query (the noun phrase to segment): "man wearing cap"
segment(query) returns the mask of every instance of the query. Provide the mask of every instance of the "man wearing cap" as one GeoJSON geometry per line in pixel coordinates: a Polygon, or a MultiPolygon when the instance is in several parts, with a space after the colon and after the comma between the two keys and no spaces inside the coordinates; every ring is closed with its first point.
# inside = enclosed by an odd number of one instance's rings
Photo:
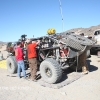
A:
{"type": "Polygon", "coordinates": [[[30,78],[32,81],[36,81],[36,77],[37,67],[37,59],[36,46],[40,43],[39,39],[36,43],[36,41],[32,41],[29,39],[27,39],[26,42],[27,42],[27,46],[28,58],[30,68],[30,72],[31,74],[30,78]]]}

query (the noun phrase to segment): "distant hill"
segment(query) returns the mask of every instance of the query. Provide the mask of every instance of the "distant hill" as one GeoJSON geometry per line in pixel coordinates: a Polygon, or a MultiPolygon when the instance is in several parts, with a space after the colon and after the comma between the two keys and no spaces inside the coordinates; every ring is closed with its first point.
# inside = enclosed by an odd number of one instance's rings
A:
{"type": "Polygon", "coordinates": [[[5,43],[1,41],[0,41],[0,43],[5,43]]]}
{"type": "Polygon", "coordinates": [[[0,48],[1,50],[2,46],[6,45],[8,43],[0,41],[0,48]]]}
{"type": "MultiPolygon", "coordinates": [[[[83,34],[88,35],[92,35],[95,30],[100,29],[100,25],[96,25],[98,26],[92,26],[88,28],[74,28],[66,31],[63,33],[68,32],[75,32],[77,34],[85,33],[83,34]]],[[[6,42],[4,42],[0,41],[0,44],[4,44],[4,45],[8,43],[6,42]]]]}
{"type": "Polygon", "coordinates": [[[0,41],[0,44],[6,44],[8,43],[4,42],[0,41]]]}
{"type": "Polygon", "coordinates": [[[95,30],[100,29],[100,25],[96,25],[98,26],[92,26],[88,28],[76,28],[65,31],[68,32],[75,32],[77,34],[85,33],[83,34],[88,35],[92,35],[95,30]]]}

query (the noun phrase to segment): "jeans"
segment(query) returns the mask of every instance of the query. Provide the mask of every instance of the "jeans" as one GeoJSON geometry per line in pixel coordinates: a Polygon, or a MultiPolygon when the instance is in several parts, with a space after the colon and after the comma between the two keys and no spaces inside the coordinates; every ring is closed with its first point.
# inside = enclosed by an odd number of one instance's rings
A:
{"type": "Polygon", "coordinates": [[[22,68],[23,76],[26,77],[26,74],[24,62],[25,61],[21,60],[17,62],[18,66],[17,73],[19,78],[21,75],[21,70],[22,68]]]}

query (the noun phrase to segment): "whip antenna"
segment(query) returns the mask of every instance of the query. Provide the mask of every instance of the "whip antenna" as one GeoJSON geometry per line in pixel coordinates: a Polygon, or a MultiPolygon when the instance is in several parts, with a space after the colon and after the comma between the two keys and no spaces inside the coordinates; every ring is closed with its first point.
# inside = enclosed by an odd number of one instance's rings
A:
{"type": "Polygon", "coordinates": [[[63,18],[62,9],[61,0],[59,0],[60,7],[60,11],[62,19],[62,31],[64,31],[64,22],[63,18]]]}

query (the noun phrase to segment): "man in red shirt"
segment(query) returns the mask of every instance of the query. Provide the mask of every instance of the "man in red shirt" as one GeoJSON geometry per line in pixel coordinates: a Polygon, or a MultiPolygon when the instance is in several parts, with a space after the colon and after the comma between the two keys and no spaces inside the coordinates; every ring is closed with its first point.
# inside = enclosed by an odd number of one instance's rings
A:
{"type": "Polygon", "coordinates": [[[17,61],[18,67],[17,74],[18,72],[18,77],[21,78],[21,70],[22,68],[23,75],[26,80],[26,75],[24,62],[23,59],[23,52],[21,48],[21,42],[17,42],[17,46],[15,50],[15,56],[17,61]]]}
{"type": "Polygon", "coordinates": [[[36,81],[36,77],[37,67],[37,59],[36,46],[40,43],[39,39],[36,43],[36,41],[32,41],[29,39],[25,42],[27,42],[27,46],[28,58],[30,69],[31,73],[31,77],[30,77],[32,81],[36,81]]]}

